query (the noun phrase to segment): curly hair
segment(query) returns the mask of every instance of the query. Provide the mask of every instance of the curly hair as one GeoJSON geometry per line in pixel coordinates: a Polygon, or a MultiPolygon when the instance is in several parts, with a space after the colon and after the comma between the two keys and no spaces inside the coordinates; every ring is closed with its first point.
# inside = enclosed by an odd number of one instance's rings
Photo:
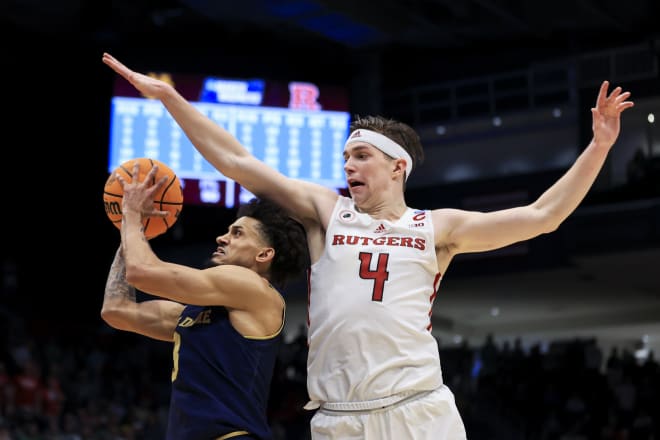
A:
{"type": "Polygon", "coordinates": [[[281,288],[290,280],[298,276],[309,266],[310,262],[305,231],[301,224],[293,219],[278,205],[266,199],[255,197],[247,203],[240,206],[237,212],[237,218],[245,216],[253,218],[259,222],[259,231],[266,242],[275,249],[275,255],[270,269],[271,283],[281,288]]]}
{"type": "Polygon", "coordinates": [[[413,162],[413,170],[424,161],[424,154],[422,144],[419,136],[413,128],[402,122],[380,116],[362,116],[356,115],[350,125],[350,132],[360,129],[366,129],[374,131],[384,135],[400,145],[410,154],[413,162]]]}

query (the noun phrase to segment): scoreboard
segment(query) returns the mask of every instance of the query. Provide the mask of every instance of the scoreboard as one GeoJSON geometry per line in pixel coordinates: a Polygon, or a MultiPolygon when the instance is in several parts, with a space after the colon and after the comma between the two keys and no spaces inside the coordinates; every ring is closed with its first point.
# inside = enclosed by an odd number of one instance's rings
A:
{"type": "MultiPolygon", "coordinates": [[[[286,176],[316,183],[339,190],[346,187],[343,168],[343,146],[348,134],[350,114],[344,111],[296,109],[292,108],[228,104],[196,101],[191,103],[195,108],[232,134],[256,157],[286,176]]],[[[160,101],[141,97],[113,96],[111,106],[110,143],[108,171],[111,171],[124,161],[139,157],[147,157],[163,161],[175,171],[183,182],[185,202],[195,204],[219,204],[230,208],[252,195],[219,172],[198,153],[185,134],[160,101]]]]}

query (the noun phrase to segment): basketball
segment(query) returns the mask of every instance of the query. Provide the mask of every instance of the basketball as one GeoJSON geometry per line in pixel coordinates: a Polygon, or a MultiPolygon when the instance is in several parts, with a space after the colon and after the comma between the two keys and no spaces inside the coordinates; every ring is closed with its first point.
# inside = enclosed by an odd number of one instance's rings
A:
{"type": "Polygon", "coordinates": [[[109,176],[104,186],[103,199],[106,214],[112,223],[119,229],[121,229],[123,188],[116,176],[118,174],[127,182],[132,182],[133,177],[133,170],[136,160],[139,164],[139,172],[138,181],[143,181],[153,165],[158,165],[158,171],[154,178],[153,183],[157,182],[164,176],[168,177],[167,181],[154,195],[154,206],[156,210],[169,211],[169,215],[165,217],[144,217],[143,222],[145,238],[151,239],[164,233],[177,222],[183,206],[183,192],[180,180],[174,171],[163,162],[148,158],[135,158],[127,161],[118,166],[109,176]]]}

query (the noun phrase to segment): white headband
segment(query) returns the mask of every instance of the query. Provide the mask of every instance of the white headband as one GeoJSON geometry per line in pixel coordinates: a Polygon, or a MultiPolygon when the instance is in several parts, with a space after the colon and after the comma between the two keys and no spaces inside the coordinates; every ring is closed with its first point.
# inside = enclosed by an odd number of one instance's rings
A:
{"type": "Polygon", "coordinates": [[[351,143],[360,141],[368,143],[390,156],[396,159],[402,158],[406,160],[406,181],[411,173],[413,165],[411,156],[406,151],[403,147],[389,138],[375,131],[364,129],[357,129],[351,133],[346,142],[344,147],[345,149],[351,143]]]}

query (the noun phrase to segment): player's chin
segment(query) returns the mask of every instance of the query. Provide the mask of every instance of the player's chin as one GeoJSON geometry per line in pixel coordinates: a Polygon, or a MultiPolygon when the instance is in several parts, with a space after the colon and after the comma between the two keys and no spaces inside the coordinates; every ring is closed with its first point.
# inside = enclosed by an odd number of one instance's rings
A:
{"type": "Polygon", "coordinates": [[[349,187],[349,193],[353,199],[359,199],[364,197],[366,191],[364,186],[357,186],[353,187],[349,187]]]}
{"type": "Polygon", "coordinates": [[[213,253],[210,259],[210,262],[212,266],[221,265],[221,264],[225,264],[225,260],[226,256],[223,254],[215,252],[216,253],[213,253]]]}

